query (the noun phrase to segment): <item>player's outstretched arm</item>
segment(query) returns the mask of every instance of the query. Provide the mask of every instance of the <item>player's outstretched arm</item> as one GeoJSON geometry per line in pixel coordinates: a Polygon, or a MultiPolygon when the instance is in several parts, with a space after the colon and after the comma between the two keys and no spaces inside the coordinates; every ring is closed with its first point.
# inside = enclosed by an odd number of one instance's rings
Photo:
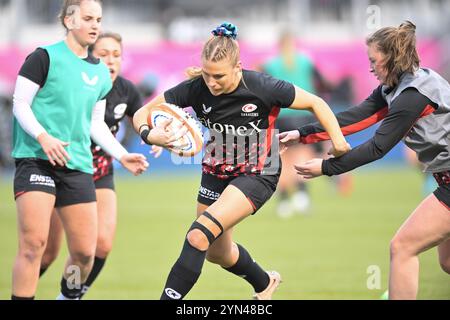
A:
{"type": "MultiPolygon", "coordinates": [[[[308,110],[314,113],[316,117],[329,135],[333,145],[331,152],[336,157],[343,155],[351,149],[344,137],[335,116],[328,105],[324,100],[317,96],[307,92],[295,86],[296,91],[295,98],[290,108],[302,110],[308,110]]],[[[294,140],[298,142],[300,137],[297,129],[296,132],[281,133],[279,137],[282,144],[284,143],[288,145],[294,140]]]]}

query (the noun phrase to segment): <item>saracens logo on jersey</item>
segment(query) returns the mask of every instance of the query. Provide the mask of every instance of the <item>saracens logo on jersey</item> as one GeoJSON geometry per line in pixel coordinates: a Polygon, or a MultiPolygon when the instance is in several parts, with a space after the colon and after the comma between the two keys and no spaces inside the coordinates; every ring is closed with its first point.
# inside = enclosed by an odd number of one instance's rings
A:
{"type": "Polygon", "coordinates": [[[120,104],[115,107],[114,108],[114,117],[116,120],[121,119],[124,117],[126,109],[127,109],[127,104],[123,103],[121,104],[120,104]]]}
{"type": "Polygon", "coordinates": [[[242,107],[242,111],[241,116],[248,117],[258,117],[259,115],[259,113],[253,111],[257,110],[258,107],[254,104],[247,104],[242,107]]]}

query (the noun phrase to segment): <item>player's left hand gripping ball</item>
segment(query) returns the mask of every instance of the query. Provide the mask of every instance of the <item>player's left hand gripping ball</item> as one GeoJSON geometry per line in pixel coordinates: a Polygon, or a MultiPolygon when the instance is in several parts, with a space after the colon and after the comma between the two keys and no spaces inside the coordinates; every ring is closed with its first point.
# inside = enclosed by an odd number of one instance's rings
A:
{"type": "Polygon", "coordinates": [[[168,150],[182,157],[192,157],[201,151],[203,146],[203,136],[200,124],[190,115],[178,106],[167,103],[163,103],[151,108],[147,119],[148,124],[152,129],[164,122],[162,121],[173,119],[172,123],[170,125],[170,129],[176,132],[177,131],[184,126],[187,130],[187,133],[174,142],[168,150]]]}

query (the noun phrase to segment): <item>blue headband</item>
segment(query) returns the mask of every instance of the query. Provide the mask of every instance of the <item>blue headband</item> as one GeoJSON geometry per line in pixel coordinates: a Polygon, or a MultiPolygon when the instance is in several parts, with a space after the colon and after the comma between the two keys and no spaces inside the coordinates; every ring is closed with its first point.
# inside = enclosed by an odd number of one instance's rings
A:
{"type": "Polygon", "coordinates": [[[212,29],[212,34],[215,36],[222,36],[234,39],[235,40],[237,36],[237,33],[238,29],[234,24],[226,22],[224,22],[219,26],[213,30],[212,29]]]}

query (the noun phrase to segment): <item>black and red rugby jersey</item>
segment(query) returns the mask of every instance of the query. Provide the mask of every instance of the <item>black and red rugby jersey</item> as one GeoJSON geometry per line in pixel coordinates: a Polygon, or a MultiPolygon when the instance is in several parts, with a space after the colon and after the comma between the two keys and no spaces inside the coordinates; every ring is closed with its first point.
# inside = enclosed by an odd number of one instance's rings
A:
{"type": "Polygon", "coordinates": [[[216,96],[211,94],[202,77],[199,77],[185,81],[164,93],[166,102],[182,107],[192,107],[196,113],[198,119],[209,131],[210,138],[206,144],[204,157],[202,162],[203,172],[223,178],[241,175],[279,174],[281,168],[278,151],[278,140],[276,140],[274,128],[275,122],[281,108],[290,106],[295,98],[295,88],[291,83],[276,79],[266,74],[247,70],[243,70],[242,80],[238,86],[233,92],[216,96]]]}

